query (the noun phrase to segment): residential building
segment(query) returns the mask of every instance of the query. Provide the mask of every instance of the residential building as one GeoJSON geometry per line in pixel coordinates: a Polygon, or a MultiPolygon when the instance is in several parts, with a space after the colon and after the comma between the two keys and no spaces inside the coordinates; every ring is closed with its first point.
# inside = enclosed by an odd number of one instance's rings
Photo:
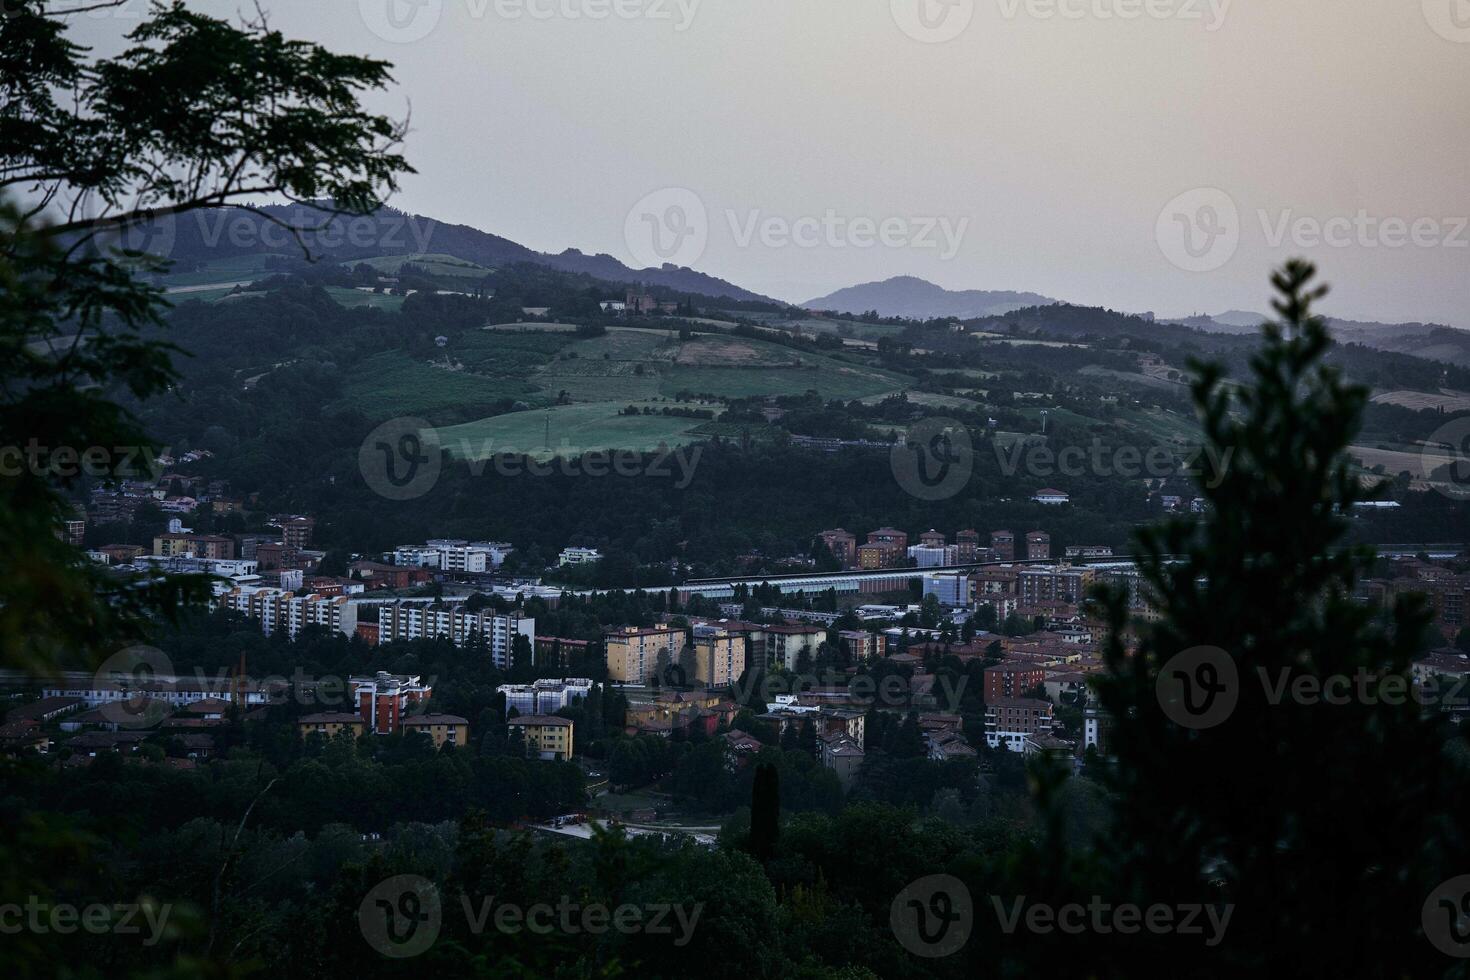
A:
{"type": "Polygon", "coordinates": [[[922,544],[908,548],[908,557],[912,558],[915,566],[919,568],[926,568],[941,567],[949,563],[952,556],[951,549],[945,546],[931,546],[922,544]]]}
{"type": "Polygon", "coordinates": [[[1053,705],[1049,701],[1025,698],[1000,698],[993,702],[986,701],[985,728],[987,744],[992,749],[1003,747],[1010,751],[1024,752],[1026,737],[1052,732],[1053,705]]]}
{"type": "Polygon", "coordinates": [[[8,710],[5,715],[6,722],[33,721],[40,723],[47,722],[76,711],[84,706],[85,702],[80,696],[49,696],[8,710]]]}
{"type": "Polygon", "coordinates": [[[765,627],[765,663],[768,668],[783,667],[788,670],[796,670],[800,653],[804,649],[815,655],[817,647],[825,640],[827,631],[819,626],[802,624],[787,625],[773,624],[765,627]]]}
{"type": "Polygon", "coordinates": [[[694,676],[689,678],[690,682],[701,684],[709,688],[723,688],[735,683],[746,670],[745,636],[714,626],[695,626],[693,632],[694,676]]]}
{"type": "Polygon", "coordinates": [[[286,547],[299,550],[309,548],[315,522],[314,518],[307,516],[297,516],[286,520],[280,525],[282,533],[282,542],[286,547]]]}
{"type": "Polygon", "coordinates": [[[984,687],[984,700],[987,705],[1006,699],[1021,698],[1027,692],[1046,681],[1046,671],[1041,666],[1031,663],[1008,661],[983,669],[984,687]]]}
{"type": "Polygon", "coordinates": [[[1035,493],[1031,499],[1035,502],[1047,505],[1061,505],[1069,502],[1069,495],[1063,491],[1053,488],[1043,488],[1035,493]]]}
{"type": "Polygon", "coordinates": [[[433,578],[432,572],[420,567],[404,567],[363,560],[354,563],[349,567],[353,577],[363,580],[370,589],[405,589],[431,582],[433,578]]]}
{"type": "Polygon", "coordinates": [[[945,534],[933,528],[920,534],[919,539],[919,545],[926,547],[931,547],[944,548],[947,542],[945,534]]]}
{"type": "Polygon", "coordinates": [[[336,737],[340,732],[347,731],[354,737],[359,737],[363,734],[366,723],[362,715],[350,712],[323,712],[304,715],[297,720],[298,728],[303,738],[312,733],[317,733],[328,739],[336,737]]]}
{"type": "Polygon", "coordinates": [[[886,638],[863,630],[839,631],[839,641],[850,658],[856,663],[881,658],[886,650],[886,638]]]}
{"type": "Polygon", "coordinates": [[[558,562],[559,566],[577,565],[600,561],[603,556],[597,549],[581,547],[567,547],[560,553],[558,562]]]}
{"type": "Polygon", "coordinates": [[[850,569],[857,566],[857,543],[855,535],[842,528],[820,532],[819,537],[826,546],[843,569],[850,569]]]}
{"type": "Polygon", "coordinates": [[[979,555],[980,547],[979,543],[980,539],[979,533],[973,529],[963,529],[956,534],[956,543],[957,563],[964,564],[973,563],[980,560],[979,555]]]}
{"type": "Polygon", "coordinates": [[[648,628],[627,627],[606,633],[604,637],[605,656],[609,680],[618,683],[644,684],[655,674],[660,652],[667,654],[669,664],[676,664],[686,642],[686,635],[684,629],[670,627],[665,623],[648,628]]]}
{"type": "Polygon", "coordinates": [[[1014,535],[1008,530],[991,531],[990,538],[991,542],[990,547],[996,561],[1006,562],[1013,561],[1015,557],[1014,535]]]}
{"type": "Polygon", "coordinates": [[[857,548],[858,568],[865,570],[872,570],[887,567],[887,559],[891,551],[881,544],[863,544],[857,548]]]}
{"type": "Polygon", "coordinates": [[[401,726],[406,734],[422,733],[429,736],[435,749],[442,748],[446,743],[461,747],[467,745],[469,725],[467,719],[459,716],[444,714],[424,714],[405,718],[401,726]]]}
{"type": "Polygon", "coordinates": [[[566,678],[562,679],[539,679],[530,684],[501,685],[496,692],[505,695],[507,714],[512,707],[522,714],[552,714],[585,698],[590,692],[594,682],[587,678],[566,678]]]}
{"type": "Polygon", "coordinates": [[[906,532],[890,527],[884,527],[870,532],[867,536],[867,545],[878,545],[882,549],[883,559],[880,567],[893,567],[901,564],[901,559],[907,555],[908,543],[908,536],[906,532]]]}
{"type": "Polygon", "coordinates": [[[68,519],[63,522],[63,529],[60,536],[70,547],[81,548],[84,542],[86,523],[86,519],[68,519]]]}
{"type": "Polygon", "coordinates": [[[153,540],[153,554],[165,557],[179,555],[186,555],[190,557],[216,559],[234,559],[234,541],[230,538],[221,536],[175,532],[157,535],[153,540]]]}
{"type": "Polygon", "coordinates": [[[977,599],[983,596],[993,596],[1016,595],[1018,591],[1019,569],[1013,566],[991,567],[975,570],[970,576],[972,596],[977,599]]]}
{"type": "Polygon", "coordinates": [[[1113,549],[1109,546],[1090,546],[1072,545],[1064,548],[1064,557],[1068,559],[1079,558],[1113,558],[1113,549]]]}
{"type": "Polygon", "coordinates": [[[1095,697],[1089,696],[1083,708],[1083,750],[1091,748],[1101,755],[1108,754],[1112,723],[1112,719],[1102,708],[1095,697]]]}
{"type": "Polygon", "coordinates": [[[1027,532],[1025,539],[1026,545],[1026,560],[1047,560],[1051,558],[1051,539],[1048,533],[1041,531],[1027,532]]]}
{"type": "Polygon", "coordinates": [[[1097,575],[1091,566],[1060,565],[1028,567],[1020,570],[1017,577],[1018,590],[1023,606],[1055,600],[1077,603],[1086,598],[1087,592],[1097,575]]]}
{"type": "Polygon", "coordinates": [[[952,607],[965,606],[969,604],[970,590],[969,576],[960,572],[926,573],[922,578],[922,595],[935,595],[941,605],[952,607]]]}
{"type": "Polygon", "coordinates": [[[524,637],[530,650],[534,650],[535,620],[514,611],[504,614],[497,614],[486,608],[473,613],[458,605],[447,606],[432,600],[399,600],[378,606],[378,637],[380,644],[403,640],[445,638],[458,647],[466,647],[477,640],[485,642],[492,664],[503,670],[511,668],[516,636],[524,637]]]}
{"type": "Polygon", "coordinates": [[[840,735],[833,738],[818,740],[820,758],[823,765],[835,772],[843,788],[847,789],[861,767],[865,757],[865,751],[861,742],[845,735],[840,735]]]}
{"type": "Polygon", "coordinates": [[[975,758],[979,753],[968,743],[960,732],[946,729],[932,733],[927,737],[928,759],[941,762],[964,758],[975,758]]]}
{"type": "Polygon", "coordinates": [[[533,664],[566,668],[574,663],[583,663],[591,647],[590,641],[563,637],[537,636],[535,640],[533,664]]]}
{"type": "Polygon", "coordinates": [[[544,760],[571,760],[574,750],[574,723],[569,719],[551,715],[527,715],[510,719],[507,723],[508,729],[522,731],[527,753],[544,760]]]}
{"type": "Polygon", "coordinates": [[[428,700],[432,695],[432,688],[424,684],[420,675],[393,675],[381,670],[372,677],[352,677],[349,682],[354,702],[367,730],[375,734],[393,734],[400,731],[404,720],[415,706],[428,700]]]}
{"type": "Polygon", "coordinates": [[[345,596],[326,596],[313,593],[302,597],[287,589],[246,586],[237,586],[214,597],[211,601],[212,606],[232,609],[258,620],[264,633],[271,636],[279,629],[294,638],[303,627],[319,626],[350,634],[356,610],[345,596]]]}

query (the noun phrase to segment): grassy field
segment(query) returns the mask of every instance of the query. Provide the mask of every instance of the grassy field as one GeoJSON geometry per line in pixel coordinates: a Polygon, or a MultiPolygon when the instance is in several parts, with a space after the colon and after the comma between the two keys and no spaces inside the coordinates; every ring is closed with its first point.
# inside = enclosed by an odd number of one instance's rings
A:
{"type": "Polygon", "coordinates": [[[785,324],[804,334],[811,335],[833,334],[863,340],[875,341],[884,337],[893,337],[902,332],[903,328],[895,325],[858,322],[843,320],[809,318],[785,324]]]}
{"type": "Polygon", "coordinates": [[[1159,444],[1197,445],[1202,437],[1198,424],[1193,418],[1157,409],[1122,411],[1119,418],[1127,425],[1145,434],[1159,444]]]}
{"type": "Polygon", "coordinates": [[[352,368],[343,380],[344,398],[329,407],[333,412],[352,407],[371,419],[380,420],[403,415],[420,415],[432,422],[471,417],[476,413],[493,410],[494,403],[504,399],[521,400],[533,405],[543,401],[523,379],[487,377],[462,371],[453,371],[418,361],[399,351],[389,351],[367,358],[352,368]]]}
{"type": "Polygon", "coordinates": [[[565,457],[606,449],[655,450],[662,444],[672,447],[698,440],[695,431],[704,420],[653,415],[624,416],[617,413],[628,403],[606,402],[556,406],[543,410],[516,412],[435,430],[441,443],[456,458],[481,459],[497,453],[528,453],[536,458],[565,457]]]}
{"type": "Polygon", "coordinates": [[[345,307],[372,307],[392,311],[400,310],[405,297],[386,293],[369,292],[349,287],[327,286],[326,291],[336,302],[345,307]]]}
{"type": "Polygon", "coordinates": [[[371,258],[350,260],[341,264],[350,268],[360,264],[365,264],[385,274],[394,275],[398,273],[403,264],[407,263],[423,267],[434,275],[481,278],[492,269],[445,254],[431,253],[416,253],[407,255],[380,256],[371,258]]]}
{"type": "Polygon", "coordinates": [[[1386,391],[1373,395],[1371,400],[1376,403],[1397,405],[1414,410],[1434,409],[1449,412],[1470,410],[1470,394],[1446,389],[1436,393],[1407,390],[1386,391]]]}
{"type": "Polygon", "coordinates": [[[227,258],[207,262],[199,270],[173,273],[161,278],[166,287],[183,287],[217,283],[231,283],[243,280],[251,280],[269,275],[267,262],[282,255],[261,253],[227,258]]]}

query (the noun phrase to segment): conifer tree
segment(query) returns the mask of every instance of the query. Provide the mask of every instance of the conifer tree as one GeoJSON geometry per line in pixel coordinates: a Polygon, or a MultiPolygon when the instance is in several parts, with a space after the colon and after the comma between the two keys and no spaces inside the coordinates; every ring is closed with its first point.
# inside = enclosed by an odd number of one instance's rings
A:
{"type": "Polygon", "coordinates": [[[1437,711],[1427,711],[1408,694],[1412,659],[1421,648],[1427,617],[1417,597],[1402,597],[1386,610],[1353,600],[1356,582],[1371,566],[1373,551],[1345,543],[1352,506],[1368,493],[1347,456],[1368,394],[1325,363],[1332,341],[1311,305],[1324,294],[1309,263],[1291,260],[1273,278],[1279,322],[1267,324],[1243,385],[1228,383],[1218,365],[1194,364],[1193,397],[1202,422],[1204,449],[1198,491],[1209,504],[1202,518],[1173,521],[1140,534],[1138,568],[1162,616],[1156,623],[1129,623],[1125,596],[1115,591],[1104,599],[1111,632],[1097,696],[1113,722],[1107,779],[1116,796],[1115,823],[1105,838],[1104,868],[1120,899],[1141,904],[1208,902],[1234,907],[1224,942],[1209,949],[1197,937],[1141,935],[1127,950],[1119,975],[1134,975],[1166,954],[1172,975],[1239,975],[1249,969],[1284,976],[1436,976],[1455,964],[1424,938],[1420,913],[1437,884],[1470,870],[1459,820],[1467,802],[1464,742],[1437,711]],[[1124,648],[1126,627],[1138,637],[1136,651],[1124,648]]]}

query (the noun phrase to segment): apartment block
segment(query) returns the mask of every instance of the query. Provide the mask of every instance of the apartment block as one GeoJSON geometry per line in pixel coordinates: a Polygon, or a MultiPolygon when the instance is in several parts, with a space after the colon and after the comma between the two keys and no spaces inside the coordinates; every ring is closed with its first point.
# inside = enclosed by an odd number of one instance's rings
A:
{"type": "Polygon", "coordinates": [[[881,658],[886,650],[886,637],[861,630],[839,631],[839,640],[853,662],[859,662],[881,658]]]}
{"type": "Polygon", "coordinates": [[[1046,670],[1035,663],[1005,662],[986,668],[983,673],[984,685],[984,700],[987,705],[1009,698],[1019,698],[1046,680],[1046,670]]]}
{"type": "Polygon", "coordinates": [[[957,557],[957,563],[972,563],[980,560],[979,556],[980,548],[980,535],[975,529],[963,529],[956,534],[955,542],[957,557]]]}
{"type": "Polygon", "coordinates": [[[234,559],[234,539],[222,536],[174,532],[157,535],[153,540],[153,554],[162,557],[181,555],[198,558],[219,559],[234,559]]]}
{"type": "Polygon", "coordinates": [[[505,696],[507,714],[512,707],[522,714],[552,714],[587,697],[594,682],[587,678],[565,678],[561,679],[539,679],[531,684],[517,685],[503,685],[497,688],[497,692],[505,696]]]}
{"type": "Polygon", "coordinates": [[[997,530],[991,532],[991,548],[995,561],[1013,561],[1015,557],[1015,542],[1014,535],[1008,530],[997,530]]]}
{"type": "Polygon", "coordinates": [[[654,675],[660,651],[667,654],[669,663],[677,663],[686,641],[685,630],[658,624],[649,628],[626,627],[606,633],[604,637],[605,657],[610,681],[621,683],[644,684],[654,675]]]}
{"type": "Polygon", "coordinates": [[[511,719],[507,723],[509,730],[519,729],[522,733],[528,754],[533,754],[544,760],[571,760],[574,750],[574,725],[571,720],[557,716],[539,715],[526,715],[511,719]]]}
{"type": "Polygon", "coordinates": [[[322,712],[305,715],[298,719],[298,728],[303,738],[312,733],[317,733],[329,739],[344,731],[350,732],[354,737],[362,736],[366,722],[361,715],[349,712],[322,712]]]}
{"type": "Polygon", "coordinates": [[[461,747],[467,745],[469,725],[467,719],[459,716],[444,714],[423,714],[406,718],[401,725],[406,734],[420,733],[429,736],[436,749],[442,748],[446,743],[461,747]]]}
{"type": "Polygon", "coordinates": [[[345,596],[327,596],[313,593],[305,596],[298,596],[290,590],[239,586],[217,595],[212,601],[213,605],[234,610],[259,621],[263,632],[268,635],[282,629],[292,638],[305,626],[319,626],[350,633],[355,624],[355,609],[345,596]]]}
{"type": "Polygon", "coordinates": [[[1040,734],[1048,734],[1052,731],[1053,707],[1050,701],[1022,698],[1000,698],[993,703],[987,702],[985,717],[985,736],[989,747],[993,749],[1003,747],[1010,751],[1024,752],[1027,738],[1040,734]]]}
{"type": "Polygon", "coordinates": [[[515,636],[524,636],[534,651],[535,619],[516,613],[498,614],[485,610],[470,612],[459,606],[447,606],[431,601],[400,600],[381,605],[378,610],[378,636],[380,644],[404,640],[445,638],[458,647],[468,646],[475,637],[482,638],[488,647],[492,664],[502,669],[510,669],[515,636]]]}
{"type": "Polygon", "coordinates": [[[735,683],[746,670],[746,645],[744,636],[727,630],[708,626],[696,626],[694,630],[694,675],[690,680],[710,688],[723,688],[735,683]]]}
{"type": "Polygon", "coordinates": [[[856,536],[844,529],[839,528],[820,532],[819,537],[842,567],[847,570],[857,566],[857,543],[856,536]]]}
{"type": "Polygon", "coordinates": [[[432,697],[432,688],[424,684],[420,675],[394,675],[381,671],[370,677],[354,677],[349,680],[353,700],[368,732],[376,734],[393,734],[399,732],[414,706],[432,697]]]}
{"type": "Polygon", "coordinates": [[[1026,559],[1031,560],[1047,560],[1051,558],[1051,539],[1048,533],[1041,531],[1027,532],[1025,539],[1026,545],[1026,559]]]}
{"type": "Polygon", "coordinates": [[[782,667],[788,670],[795,670],[801,650],[806,649],[813,654],[826,637],[826,630],[817,625],[769,625],[765,628],[766,640],[765,650],[766,666],[771,669],[782,667]]]}
{"type": "Polygon", "coordinates": [[[1017,575],[1018,593],[1023,605],[1029,605],[1041,602],[1058,601],[1073,603],[1081,602],[1086,596],[1088,590],[1095,580],[1096,574],[1092,568],[1063,565],[1022,568],[1017,575]]]}

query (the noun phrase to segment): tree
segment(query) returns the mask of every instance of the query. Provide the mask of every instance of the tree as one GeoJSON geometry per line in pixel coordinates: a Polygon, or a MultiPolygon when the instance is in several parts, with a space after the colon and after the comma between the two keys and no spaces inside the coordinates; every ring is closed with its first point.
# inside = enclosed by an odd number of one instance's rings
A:
{"type": "Polygon", "coordinates": [[[798,748],[803,752],[811,756],[815,756],[817,749],[817,736],[815,727],[811,718],[803,718],[798,738],[798,748]]]}
{"type": "Polygon", "coordinates": [[[751,854],[764,865],[774,854],[779,837],[779,819],[780,803],[779,776],[776,766],[771,763],[760,763],[757,767],[752,787],[751,808],[751,826],[749,843],[751,854]]]}
{"type": "MultiPolygon", "coordinates": [[[[1182,975],[1260,971],[1276,974],[1428,975],[1442,973],[1446,963],[1421,933],[1421,910],[1434,887],[1467,867],[1464,839],[1442,817],[1465,812],[1467,780],[1463,744],[1448,734],[1442,717],[1391,691],[1407,690],[1410,666],[1427,620],[1419,598],[1403,597],[1385,611],[1352,601],[1355,582],[1372,565],[1371,549],[1343,545],[1349,510],[1365,493],[1345,451],[1357,430],[1367,393],[1324,363],[1332,342],[1311,306],[1326,290],[1312,287],[1312,265],[1292,260],[1273,276],[1280,323],[1267,324],[1246,385],[1229,385],[1219,365],[1194,363],[1193,397],[1201,418],[1206,451],[1198,491],[1209,503],[1201,520],[1174,520],[1138,535],[1141,577],[1162,600],[1158,623],[1131,622],[1121,589],[1106,593],[1108,674],[1096,685],[1100,703],[1114,720],[1115,765],[1105,771],[1116,799],[1114,823],[1105,837],[1106,869],[1119,894],[1148,896],[1150,901],[1226,903],[1235,909],[1227,940],[1212,952],[1196,944],[1170,943],[1171,969],[1182,975]],[[1331,677],[1362,679],[1362,692],[1335,704],[1319,698],[1272,695],[1273,686],[1303,680],[1310,685],[1331,677]],[[1137,631],[1137,652],[1124,648],[1126,629],[1137,631]]],[[[1123,974],[1142,972],[1165,940],[1131,943],[1123,974]]]]}
{"type": "MultiPolygon", "coordinates": [[[[260,22],[237,27],[174,3],[158,6],[128,37],[132,44],[113,57],[96,59],[67,37],[69,14],[42,0],[16,0],[0,23],[0,250],[0,444],[79,452],[93,446],[153,448],[134,416],[117,401],[121,393],[140,400],[165,391],[176,379],[172,345],[145,335],[161,324],[164,294],[144,278],[163,269],[160,259],[118,243],[191,211],[237,205],[269,195],[330,202],[331,211],[370,212],[409,167],[394,150],[403,127],[363,109],[358,97],[389,82],[386,62],[333,54],[314,44],[289,40],[260,22]]],[[[0,581],[0,666],[45,670],[69,652],[95,653],[140,633],[150,613],[170,615],[181,603],[207,596],[203,580],[171,578],[145,585],[107,579],[57,534],[72,508],[64,495],[78,483],[75,468],[53,469],[60,456],[0,478],[0,551],[7,555],[7,573],[0,581]]],[[[127,475],[131,454],[116,453],[98,467],[113,479],[127,475]]]]}

